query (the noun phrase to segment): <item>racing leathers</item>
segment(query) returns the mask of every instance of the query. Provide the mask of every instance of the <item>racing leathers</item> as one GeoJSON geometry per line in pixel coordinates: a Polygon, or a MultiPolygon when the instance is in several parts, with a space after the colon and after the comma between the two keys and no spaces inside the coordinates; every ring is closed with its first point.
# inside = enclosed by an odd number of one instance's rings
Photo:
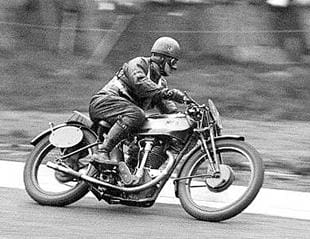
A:
{"type": "Polygon", "coordinates": [[[103,119],[111,124],[115,124],[117,121],[124,127],[132,129],[141,127],[145,120],[145,114],[144,110],[148,110],[155,107],[162,113],[168,114],[177,112],[177,108],[175,104],[172,100],[182,103],[184,95],[179,90],[169,90],[167,87],[167,83],[153,64],[156,64],[146,57],[137,57],[124,64],[114,77],[97,93],[92,97],[89,110],[90,116],[93,121],[97,122],[103,119]]]}

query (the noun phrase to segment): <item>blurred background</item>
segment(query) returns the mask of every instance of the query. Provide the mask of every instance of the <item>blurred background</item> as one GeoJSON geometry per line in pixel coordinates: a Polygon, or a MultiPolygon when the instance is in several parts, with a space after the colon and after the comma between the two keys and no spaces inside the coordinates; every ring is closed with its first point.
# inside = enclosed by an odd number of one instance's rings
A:
{"type": "MultiPolygon", "coordinates": [[[[170,87],[175,87],[187,91],[200,102],[206,102],[208,98],[212,98],[223,116],[227,118],[228,130],[235,134],[246,134],[251,142],[263,155],[267,169],[281,168],[277,171],[301,176],[308,180],[302,186],[309,185],[310,177],[310,108],[308,103],[310,99],[310,57],[309,53],[310,37],[310,0],[160,0],[154,1],[128,0],[1,0],[0,5],[0,120],[2,131],[0,135],[0,143],[29,143],[30,138],[40,132],[38,126],[43,122],[48,127],[47,122],[60,117],[73,110],[79,110],[87,113],[90,97],[107,82],[125,61],[137,56],[148,56],[153,43],[159,36],[172,36],[180,42],[183,52],[183,56],[179,63],[178,72],[169,78],[170,87]]],[[[280,174],[276,177],[287,180],[286,176],[280,174]]]]}
{"type": "Polygon", "coordinates": [[[0,53],[1,69],[0,108],[7,109],[53,111],[67,111],[74,107],[80,110],[87,110],[89,97],[104,84],[124,62],[135,56],[147,56],[154,41],[161,36],[172,36],[180,41],[184,53],[180,63],[179,71],[170,81],[172,86],[186,89],[199,98],[211,97],[217,102],[226,115],[266,120],[281,119],[306,120],[310,118],[308,105],[310,84],[307,73],[307,65],[310,61],[307,53],[310,39],[310,11],[305,0],[294,1],[282,0],[172,0],[160,1],[124,0],[120,1],[106,0],[3,0],[0,4],[0,53]]]}

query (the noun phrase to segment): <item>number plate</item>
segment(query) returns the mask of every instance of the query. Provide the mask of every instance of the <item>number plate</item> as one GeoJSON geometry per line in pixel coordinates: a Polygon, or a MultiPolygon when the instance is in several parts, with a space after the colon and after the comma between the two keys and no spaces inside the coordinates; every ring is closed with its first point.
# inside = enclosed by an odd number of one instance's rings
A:
{"type": "Polygon", "coordinates": [[[68,148],[77,145],[83,138],[83,133],[81,129],[73,126],[66,126],[55,130],[55,131],[52,132],[49,138],[50,143],[55,146],[61,148],[68,148]]]}

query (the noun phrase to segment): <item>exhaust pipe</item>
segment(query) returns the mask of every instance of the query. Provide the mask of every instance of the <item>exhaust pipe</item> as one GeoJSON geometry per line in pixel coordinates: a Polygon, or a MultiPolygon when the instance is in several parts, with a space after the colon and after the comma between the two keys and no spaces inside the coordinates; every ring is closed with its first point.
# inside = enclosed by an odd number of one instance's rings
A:
{"type": "Polygon", "coordinates": [[[104,182],[92,177],[74,170],[69,168],[67,168],[49,161],[46,165],[48,167],[53,169],[70,175],[74,177],[85,181],[92,184],[96,184],[105,187],[118,190],[129,193],[132,192],[136,192],[144,190],[150,187],[155,185],[160,181],[166,176],[167,176],[175,162],[175,160],[172,154],[168,151],[167,150],[168,160],[167,167],[163,170],[162,174],[157,177],[149,182],[140,186],[132,187],[121,187],[117,186],[104,182]]]}
{"type": "Polygon", "coordinates": [[[121,188],[114,185],[106,183],[84,174],[69,168],[65,167],[62,166],[49,161],[46,165],[48,167],[53,169],[70,175],[76,178],[86,181],[90,183],[97,184],[101,186],[108,187],[116,189],[117,189],[121,188]]]}

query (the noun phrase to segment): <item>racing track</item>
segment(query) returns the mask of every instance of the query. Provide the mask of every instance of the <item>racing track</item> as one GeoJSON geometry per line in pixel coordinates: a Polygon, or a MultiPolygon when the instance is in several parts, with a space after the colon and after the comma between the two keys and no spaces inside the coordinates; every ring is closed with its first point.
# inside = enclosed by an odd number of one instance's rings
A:
{"type": "Polygon", "coordinates": [[[310,232],[309,225],[309,221],[303,220],[283,218],[251,214],[242,214],[230,220],[219,223],[213,223],[198,221],[188,216],[179,205],[157,204],[150,208],[134,208],[123,206],[111,206],[104,203],[100,203],[94,198],[88,197],[70,206],[63,208],[41,206],[33,202],[22,189],[0,188],[0,208],[1,212],[0,223],[0,238],[110,238],[147,238],[151,239],[156,238],[219,238],[223,239],[230,238],[273,238],[309,238],[310,232]]]}
{"type": "MultiPolygon", "coordinates": [[[[86,197],[78,202],[67,207],[62,208],[56,207],[41,206],[35,203],[26,193],[23,189],[13,182],[15,178],[20,178],[21,173],[15,163],[13,169],[4,169],[3,161],[1,160],[0,178],[1,182],[0,187],[0,238],[6,239],[25,238],[115,238],[146,238],[150,239],[157,238],[217,238],[221,239],[232,238],[269,238],[273,239],[280,238],[310,238],[310,221],[283,217],[270,216],[248,213],[244,213],[232,219],[219,223],[214,223],[199,221],[192,218],[177,204],[168,204],[158,203],[150,208],[136,208],[117,205],[109,205],[104,202],[99,202],[93,197],[86,197]],[[9,182],[4,182],[5,179],[9,179],[9,182]]],[[[270,201],[274,200],[271,196],[270,201]]],[[[287,199],[283,196],[282,200],[287,199]]]]}

